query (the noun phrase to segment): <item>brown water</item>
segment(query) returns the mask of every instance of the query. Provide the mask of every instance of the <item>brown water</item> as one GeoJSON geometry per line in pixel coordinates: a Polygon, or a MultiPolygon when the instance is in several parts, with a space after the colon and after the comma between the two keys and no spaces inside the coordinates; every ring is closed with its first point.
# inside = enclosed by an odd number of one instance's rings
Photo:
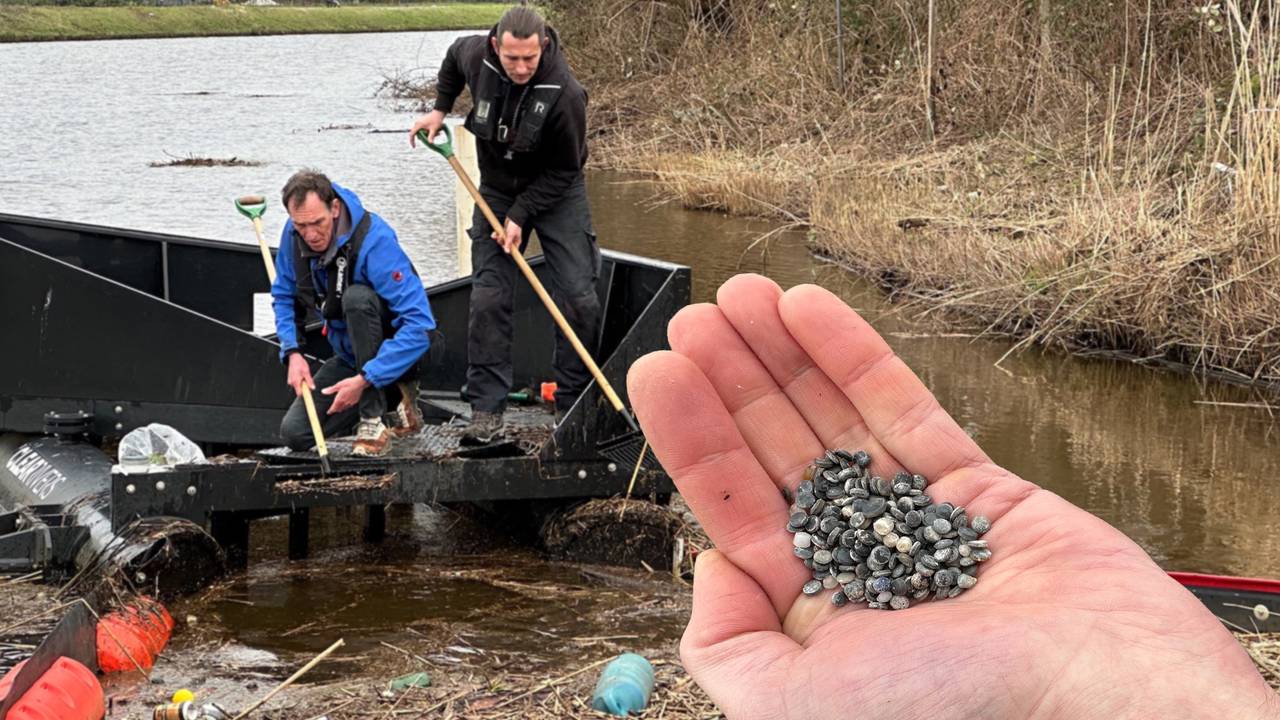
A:
{"type": "Polygon", "coordinates": [[[596,174],[592,197],[602,240],[607,246],[688,264],[694,268],[694,301],[712,301],[716,286],[736,272],[763,272],[784,287],[815,282],[835,291],[866,316],[934,392],[942,404],[997,462],[1107,520],[1141,544],[1165,569],[1280,578],[1280,493],[1274,488],[1280,465],[1280,427],[1264,410],[1204,404],[1263,402],[1247,389],[1215,383],[1203,386],[1187,376],[1108,360],[1085,360],[1031,350],[996,363],[1010,349],[1008,341],[955,337],[903,316],[903,311],[886,303],[881,293],[842,270],[812,259],[802,233],[780,234],[750,250],[742,250],[771,227],[711,213],[693,213],[666,206],[646,211],[653,191],[622,178],[596,174]]]}
{"type": "MultiPolygon", "coordinates": [[[[0,210],[252,242],[246,223],[231,211],[230,197],[277,188],[298,165],[318,165],[346,181],[395,226],[426,281],[449,280],[455,267],[451,180],[443,163],[406,146],[397,129],[407,128],[413,114],[392,110],[371,98],[384,69],[418,64],[430,72],[454,33],[159,40],[0,46],[6,108],[0,119],[0,210]],[[266,164],[247,168],[150,168],[147,163],[188,154],[257,159],[266,164]],[[66,72],[81,67],[113,67],[111,74],[66,72]]],[[[590,186],[598,233],[605,247],[691,265],[696,301],[707,301],[721,282],[738,271],[764,272],[784,286],[813,281],[835,290],[867,316],[939,397],[940,401],[997,461],[1120,527],[1168,569],[1280,577],[1280,495],[1274,488],[1280,456],[1275,450],[1276,424],[1264,411],[1199,403],[1256,401],[1249,391],[1124,364],[1026,352],[995,364],[1010,346],[1003,341],[946,336],[905,318],[873,289],[811,258],[801,233],[782,233],[751,246],[772,225],[652,204],[652,190],[633,179],[594,172],[590,186]]],[[[361,546],[354,521],[337,513],[313,516],[315,553],[307,562],[286,562],[283,522],[257,522],[251,570],[174,610],[197,621],[180,635],[169,674],[257,672],[276,678],[341,635],[351,650],[316,674],[320,679],[366,668],[392,644],[444,668],[476,656],[516,657],[523,670],[550,669],[626,649],[673,649],[687,614],[688,589],[665,576],[620,572],[610,580],[576,566],[551,563],[451,514],[421,508],[392,516],[385,546],[361,546]]],[[[278,208],[267,217],[273,236],[284,221],[278,208]]]]}

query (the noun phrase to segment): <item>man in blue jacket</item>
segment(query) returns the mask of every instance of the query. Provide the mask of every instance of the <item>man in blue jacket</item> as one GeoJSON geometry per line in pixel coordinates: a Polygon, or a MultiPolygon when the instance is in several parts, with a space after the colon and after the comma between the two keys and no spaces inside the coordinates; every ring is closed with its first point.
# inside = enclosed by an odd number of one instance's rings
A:
{"type": "Polygon", "coordinates": [[[295,172],[282,189],[282,201],[289,214],[276,257],[277,278],[271,290],[282,361],[288,366],[287,381],[298,395],[282,421],[281,434],[288,446],[299,451],[313,446],[313,439],[301,394],[310,388],[326,436],[348,435],[355,426],[354,456],[380,456],[388,450],[393,438],[418,432],[423,422],[417,406],[419,361],[430,345],[429,334],[436,326],[421,280],[390,226],[378,216],[365,210],[357,196],[313,169],[295,172]],[[335,353],[313,377],[299,347],[309,309],[316,309],[325,320],[326,336],[335,353]],[[394,429],[384,425],[389,390],[397,395],[394,429]]]}

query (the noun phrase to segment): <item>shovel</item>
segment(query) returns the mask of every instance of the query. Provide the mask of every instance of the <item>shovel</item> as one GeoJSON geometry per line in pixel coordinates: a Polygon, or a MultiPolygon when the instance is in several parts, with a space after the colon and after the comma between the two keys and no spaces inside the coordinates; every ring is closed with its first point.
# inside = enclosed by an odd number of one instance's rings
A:
{"type": "MultiPolygon", "coordinates": [[[[235,206],[239,212],[253,222],[263,260],[270,281],[273,285],[275,281],[275,270],[269,249],[263,235],[261,217],[266,209],[266,198],[260,195],[246,195],[235,200],[235,206]]],[[[312,395],[313,387],[308,383],[305,391],[300,394],[303,399],[315,441],[323,474],[327,475],[331,472],[326,441],[320,424],[312,395]]]]}
{"type": "MultiPolygon", "coordinates": [[[[627,410],[622,401],[591,356],[568,323],[552,298],[517,248],[511,255],[550,314],[591,373],[609,401],[631,428],[631,432],[601,443],[598,449],[604,456],[635,461],[644,460],[644,455],[636,451],[644,440],[636,421],[627,410]]],[[[424,129],[417,130],[417,138],[448,161],[467,191],[500,238],[504,235],[502,224],[484,199],[453,151],[453,133],[448,126],[441,126],[440,131],[444,132],[444,142],[433,142],[424,129]]]]}
{"type": "Polygon", "coordinates": [[[246,195],[235,200],[235,206],[240,213],[250,219],[254,226],[259,246],[270,283],[275,284],[275,267],[268,247],[264,238],[261,217],[266,209],[266,198],[260,195],[246,195]]]}

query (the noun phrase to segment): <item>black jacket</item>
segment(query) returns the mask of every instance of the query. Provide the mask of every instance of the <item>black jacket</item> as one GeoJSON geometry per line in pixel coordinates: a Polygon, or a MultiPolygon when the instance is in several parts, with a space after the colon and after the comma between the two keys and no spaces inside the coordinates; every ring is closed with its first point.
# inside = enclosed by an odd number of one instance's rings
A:
{"type": "Polygon", "coordinates": [[[516,128],[527,127],[518,121],[528,116],[535,103],[527,90],[536,87],[560,86],[558,95],[543,119],[532,147],[521,150],[529,142],[520,143],[515,137],[484,139],[483,133],[477,133],[477,155],[482,184],[516,198],[506,217],[522,227],[533,217],[555,205],[570,186],[581,178],[587,155],[585,128],[587,93],[574,77],[560,51],[558,34],[548,27],[549,44],[542,53],[538,69],[525,87],[511,84],[490,41],[496,33],[496,24],[487,36],[471,36],[458,39],[451,45],[439,70],[435,109],[448,113],[465,86],[470,88],[475,103],[464,124],[469,130],[476,133],[476,111],[489,99],[491,111],[504,118],[516,118],[516,128]],[[485,88],[493,89],[493,97],[483,98],[476,95],[485,88]],[[495,77],[483,78],[481,73],[495,73],[495,77]]]}

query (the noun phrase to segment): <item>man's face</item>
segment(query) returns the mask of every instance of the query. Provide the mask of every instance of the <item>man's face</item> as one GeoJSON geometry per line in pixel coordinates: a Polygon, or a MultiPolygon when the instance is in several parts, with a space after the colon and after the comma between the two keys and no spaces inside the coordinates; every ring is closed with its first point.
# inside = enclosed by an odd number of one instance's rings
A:
{"type": "Polygon", "coordinates": [[[517,39],[509,31],[503,33],[501,39],[490,39],[507,76],[517,85],[527,84],[538,68],[543,46],[536,34],[524,39],[517,39]]]}
{"type": "Polygon", "coordinates": [[[321,253],[327,250],[333,239],[334,231],[341,213],[341,203],[336,197],[328,207],[314,192],[309,192],[302,201],[294,201],[287,209],[295,229],[313,252],[321,253]]]}

